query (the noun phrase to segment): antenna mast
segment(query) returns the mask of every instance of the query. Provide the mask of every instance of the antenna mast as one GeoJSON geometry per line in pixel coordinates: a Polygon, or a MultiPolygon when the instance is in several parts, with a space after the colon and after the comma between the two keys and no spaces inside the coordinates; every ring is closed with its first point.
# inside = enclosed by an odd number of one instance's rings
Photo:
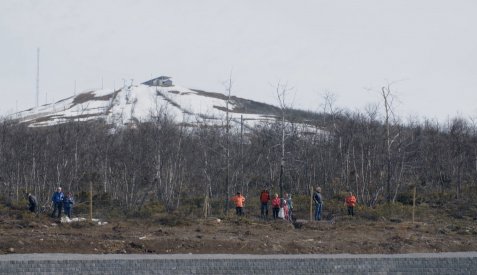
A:
{"type": "Polygon", "coordinates": [[[36,107],[40,106],[39,105],[39,92],[40,94],[39,87],[39,82],[40,82],[39,78],[40,72],[39,74],[40,67],[40,63],[39,65],[40,59],[40,49],[38,46],[37,51],[37,72],[36,89],[36,107]]]}

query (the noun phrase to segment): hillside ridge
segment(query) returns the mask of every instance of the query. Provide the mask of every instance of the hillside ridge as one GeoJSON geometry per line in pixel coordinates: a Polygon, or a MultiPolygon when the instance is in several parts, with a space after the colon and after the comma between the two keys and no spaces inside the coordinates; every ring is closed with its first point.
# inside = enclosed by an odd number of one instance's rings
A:
{"type": "Polygon", "coordinates": [[[228,96],[220,93],[182,87],[169,82],[164,84],[162,80],[170,78],[162,76],[139,84],[126,86],[119,89],[98,89],[88,90],[76,95],[65,98],[54,103],[47,104],[11,114],[8,118],[33,127],[50,126],[65,123],[86,121],[102,119],[108,123],[118,126],[139,122],[146,121],[154,114],[165,111],[179,122],[188,124],[199,123],[214,125],[224,125],[227,108],[227,100],[229,114],[233,122],[242,119],[249,127],[258,122],[266,122],[275,121],[280,114],[280,108],[273,105],[235,96],[228,96]]]}

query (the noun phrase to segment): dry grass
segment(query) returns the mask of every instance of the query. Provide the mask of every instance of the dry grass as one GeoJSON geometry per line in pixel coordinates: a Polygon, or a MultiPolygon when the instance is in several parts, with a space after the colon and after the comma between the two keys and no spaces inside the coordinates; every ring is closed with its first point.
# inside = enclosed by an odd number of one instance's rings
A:
{"type": "MultiPolygon", "coordinates": [[[[148,204],[142,210],[148,213],[142,216],[129,217],[125,214],[110,218],[107,225],[99,226],[91,223],[61,224],[44,214],[38,216],[30,213],[16,204],[0,204],[0,253],[37,253],[41,252],[70,253],[249,253],[256,254],[293,253],[399,253],[422,252],[463,251],[477,250],[477,224],[473,218],[467,215],[457,218],[447,212],[460,207],[454,206],[443,209],[422,203],[418,208],[415,224],[411,222],[411,206],[400,204],[381,205],[375,208],[358,207],[355,217],[345,216],[340,201],[327,201],[332,210],[325,208],[324,217],[334,210],[332,219],[319,222],[310,222],[299,218],[301,226],[295,227],[291,224],[282,220],[260,220],[258,207],[253,199],[248,201],[246,217],[236,217],[231,210],[229,215],[215,215],[206,219],[198,219],[195,215],[201,212],[201,199],[189,200],[188,206],[167,214],[161,204],[148,204]]],[[[308,217],[307,208],[297,208],[298,218],[308,217]]],[[[297,197],[295,201],[300,203],[301,199],[297,197]]]]}

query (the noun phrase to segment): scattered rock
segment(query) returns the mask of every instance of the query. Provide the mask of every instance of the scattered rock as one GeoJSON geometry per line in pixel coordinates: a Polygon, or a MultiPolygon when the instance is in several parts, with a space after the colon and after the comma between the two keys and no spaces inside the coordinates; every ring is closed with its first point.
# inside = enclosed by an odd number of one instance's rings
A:
{"type": "Polygon", "coordinates": [[[445,228],[440,228],[439,230],[438,228],[438,233],[446,235],[450,233],[449,230],[448,230],[445,228]]]}
{"type": "Polygon", "coordinates": [[[304,223],[303,222],[299,222],[298,220],[294,222],[293,225],[295,229],[300,229],[302,228],[304,223]]]}
{"type": "Polygon", "coordinates": [[[131,242],[131,243],[128,244],[133,248],[138,249],[144,249],[144,245],[140,243],[131,242]]]}

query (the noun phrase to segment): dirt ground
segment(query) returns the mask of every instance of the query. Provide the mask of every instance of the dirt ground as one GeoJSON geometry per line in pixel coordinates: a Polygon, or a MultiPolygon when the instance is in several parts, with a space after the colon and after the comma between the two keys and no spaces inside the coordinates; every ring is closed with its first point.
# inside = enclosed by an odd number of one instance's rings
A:
{"type": "Polygon", "coordinates": [[[172,226],[163,218],[116,220],[110,220],[105,226],[90,222],[62,223],[45,215],[35,216],[25,211],[3,211],[0,218],[0,254],[15,253],[153,253],[161,254],[170,253],[239,253],[249,254],[352,253],[393,253],[477,251],[477,222],[473,219],[462,219],[448,220],[444,223],[440,220],[412,223],[407,221],[378,219],[373,221],[362,217],[337,216],[330,220],[315,222],[299,220],[294,224],[280,220],[262,220],[257,217],[238,218],[233,216],[224,219],[212,218],[199,220],[187,219],[172,226]]]}

